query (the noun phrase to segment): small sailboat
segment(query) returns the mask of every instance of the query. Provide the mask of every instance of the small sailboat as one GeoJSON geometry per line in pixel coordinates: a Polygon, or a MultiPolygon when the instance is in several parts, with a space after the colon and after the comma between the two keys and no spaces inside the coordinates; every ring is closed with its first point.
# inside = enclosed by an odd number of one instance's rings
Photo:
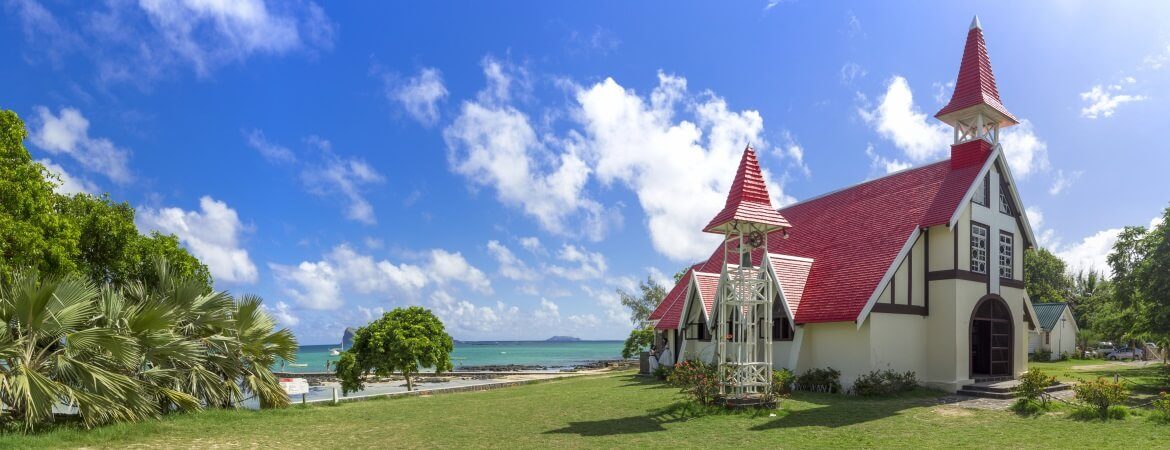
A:
{"type": "Polygon", "coordinates": [[[330,348],[330,356],[340,356],[341,349],[336,348],[332,348],[331,350],[330,348]]]}

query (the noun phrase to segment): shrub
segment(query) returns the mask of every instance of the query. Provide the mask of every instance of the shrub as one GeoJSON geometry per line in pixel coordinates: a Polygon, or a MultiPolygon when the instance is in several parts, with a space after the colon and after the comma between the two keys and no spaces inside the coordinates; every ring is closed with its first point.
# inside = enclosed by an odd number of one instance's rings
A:
{"type": "Polygon", "coordinates": [[[876,370],[860,376],[853,384],[852,391],[855,395],[866,396],[884,396],[912,390],[919,384],[916,375],[913,371],[901,373],[888,369],[881,371],[876,370]]]}
{"type": "Polygon", "coordinates": [[[1011,407],[1012,410],[1017,413],[1023,415],[1033,415],[1038,414],[1047,409],[1047,405],[1038,400],[1032,400],[1023,398],[1019,398],[1011,407]]]}
{"type": "Polygon", "coordinates": [[[711,404],[716,400],[719,390],[719,379],[718,366],[693,360],[687,360],[676,365],[666,377],[667,383],[680,389],[680,391],[699,403],[704,404],[711,404]]]}
{"type": "Polygon", "coordinates": [[[1047,406],[1048,400],[1044,395],[1045,389],[1056,383],[1055,377],[1048,376],[1040,368],[1032,368],[1019,377],[1019,384],[1015,388],[1015,392],[1020,398],[1020,400],[1026,400],[1030,402],[1034,402],[1038,401],[1043,406],[1047,406]]]}
{"type": "MultiPolygon", "coordinates": [[[[1085,403],[1086,407],[1093,409],[1099,418],[1104,419],[1113,418],[1117,413],[1110,408],[1128,399],[1128,391],[1119,383],[1115,383],[1102,378],[1098,378],[1094,381],[1088,382],[1082,380],[1074,388],[1076,399],[1085,403]]],[[[1120,414],[1124,417],[1124,409],[1120,414]]]]}
{"type": "Polygon", "coordinates": [[[779,395],[787,395],[791,393],[796,378],[795,374],[787,369],[782,369],[778,370],[774,370],[772,374],[773,383],[772,384],[772,391],[779,395]]]}
{"type": "Polygon", "coordinates": [[[673,366],[663,365],[658,365],[654,370],[652,374],[656,379],[661,380],[667,380],[669,376],[673,370],[673,366]]]}
{"type": "Polygon", "coordinates": [[[1041,362],[1045,362],[1050,361],[1052,353],[1050,350],[1037,349],[1031,356],[1031,361],[1041,362]]]}
{"type": "Polygon", "coordinates": [[[795,379],[794,388],[799,390],[834,393],[842,390],[840,382],[840,371],[829,367],[824,369],[810,369],[795,379]]]}
{"type": "Polygon", "coordinates": [[[1159,399],[1152,402],[1151,405],[1154,409],[1154,413],[1152,417],[1156,420],[1165,423],[1170,423],[1170,395],[1168,395],[1166,391],[1159,392],[1159,399]]]}

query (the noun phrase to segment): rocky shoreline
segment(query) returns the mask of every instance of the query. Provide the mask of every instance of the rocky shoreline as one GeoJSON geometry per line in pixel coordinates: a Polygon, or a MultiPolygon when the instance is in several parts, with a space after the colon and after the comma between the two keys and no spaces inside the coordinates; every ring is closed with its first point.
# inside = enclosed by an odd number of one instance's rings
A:
{"type": "MultiPolygon", "coordinates": [[[[637,361],[633,360],[611,359],[613,360],[595,360],[569,366],[536,365],[518,364],[468,366],[460,366],[449,372],[436,376],[432,373],[424,372],[417,375],[421,379],[437,379],[455,377],[469,377],[477,379],[492,378],[511,374],[529,372],[575,372],[602,369],[624,369],[636,366],[637,361]],[[467,375],[467,373],[474,373],[474,375],[467,375]]],[[[306,378],[312,384],[337,381],[333,372],[309,372],[305,373],[274,371],[274,375],[280,378],[306,378]]],[[[400,376],[392,376],[384,380],[402,379],[400,376]]]]}

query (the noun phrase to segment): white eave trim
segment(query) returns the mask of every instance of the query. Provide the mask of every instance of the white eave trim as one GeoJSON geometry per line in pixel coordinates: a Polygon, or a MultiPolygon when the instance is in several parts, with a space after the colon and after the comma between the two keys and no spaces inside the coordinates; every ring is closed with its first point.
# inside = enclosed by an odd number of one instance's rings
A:
{"type": "MultiPolygon", "coordinates": [[[[948,228],[954,230],[961,214],[970,203],[975,192],[996,162],[1004,159],[1001,145],[996,143],[991,156],[985,163],[962,199],[958,204],[947,224],[948,228]]],[[[1016,206],[1021,211],[1018,211],[1024,234],[1028,242],[1034,246],[1037,242],[1021,200],[1010,168],[1005,160],[1001,173],[1006,176],[1010,194],[1016,206]]]]}
{"type": "MultiPolygon", "coordinates": [[[[786,312],[791,325],[795,326],[795,315],[788,302],[787,297],[782,285],[779,281],[776,271],[769,253],[765,252],[764,255],[767,262],[767,272],[776,288],[786,312]]],[[[812,259],[791,257],[794,259],[804,261],[806,260],[811,263],[812,259]]]]}
{"type": "Polygon", "coordinates": [[[901,263],[913,248],[918,239],[921,234],[921,228],[915,228],[882,278],[871,295],[865,306],[855,320],[857,328],[861,328],[879,298],[881,293],[888,284],[896,272],[901,263]]]}

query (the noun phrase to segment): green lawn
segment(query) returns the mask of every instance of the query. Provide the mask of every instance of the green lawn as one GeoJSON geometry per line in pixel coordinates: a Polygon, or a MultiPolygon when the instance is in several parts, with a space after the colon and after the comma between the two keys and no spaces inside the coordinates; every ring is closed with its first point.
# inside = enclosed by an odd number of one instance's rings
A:
{"type": "Polygon", "coordinates": [[[1136,394],[1143,395],[1156,395],[1163,387],[1165,383],[1162,378],[1160,364],[1152,364],[1142,367],[1133,366],[1126,363],[1094,359],[1088,360],[1075,360],[1071,360],[1044,363],[1030,362],[1028,367],[1038,367],[1045,371],[1048,375],[1056,377],[1060,381],[1092,380],[1101,377],[1112,379],[1116,374],[1123,378],[1123,383],[1136,394]]]}
{"type": "Polygon", "coordinates": [[[29,436],[14,434],[0,435],[0,448],[57,447],[324,447],[447,447],[554,448],[603,447],[724,447],[773,448],[840,447],[1087,448],[1165,448],[1170,426],[1155,424],[1141,416],[1108,423],[1075,421],[1061,410],[1038,417],[1021,417],[1009,412],[964,409],[937,404],[938,393],[922,390],[897,399],[869,400],[825,394],[799,394],[783,403],[771,418],[768,412],[695,415],[672,388],[626,373],[561,380],[490,391],[351,403],[338,406],[297,407],[275,411],[213,411],[142,423],[110,426],[95,430],[62,429],[29,436]]]}

